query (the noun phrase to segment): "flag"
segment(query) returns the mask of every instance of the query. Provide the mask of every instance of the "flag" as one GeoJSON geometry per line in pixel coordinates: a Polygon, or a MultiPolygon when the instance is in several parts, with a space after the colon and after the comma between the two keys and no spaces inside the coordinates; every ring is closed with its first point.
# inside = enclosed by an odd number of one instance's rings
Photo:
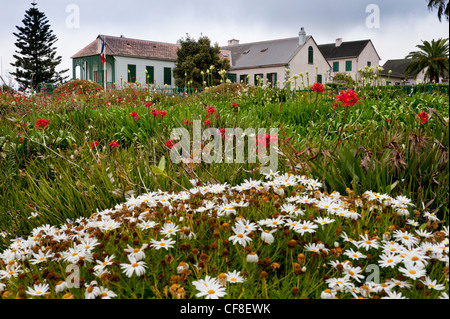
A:
{"type": "Polygon", "coordinates": [[[105,46],[106,43],[104,39],[103,40],[101,51],[101,61],[103,65],[104,65],[106,61],[105,52],[106,51],[105,46]]]}

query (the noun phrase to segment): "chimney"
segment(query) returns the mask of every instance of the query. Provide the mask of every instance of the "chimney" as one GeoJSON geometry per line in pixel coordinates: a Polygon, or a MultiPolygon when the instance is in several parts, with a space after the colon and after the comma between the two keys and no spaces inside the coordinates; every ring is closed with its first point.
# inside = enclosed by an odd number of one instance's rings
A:
{"type": "Polygon", "coordinates": [[[235,45],[239,45],[239,40],[235,39],[232,39],[228,41],[228,45],[231,46],[235,45]]]}
{"type": "Polygon", "coordinates": [[[342,43],[342,38],[337,38],[335,43],[335,47],[339,47],[342,43]]]}
{"type": "Polygon", "coordinates": [[[301,29],[299,33],[299,45],[302,46],[306,41],[306,33],[303,26],[302,28],[301,26],[301,29]]]}

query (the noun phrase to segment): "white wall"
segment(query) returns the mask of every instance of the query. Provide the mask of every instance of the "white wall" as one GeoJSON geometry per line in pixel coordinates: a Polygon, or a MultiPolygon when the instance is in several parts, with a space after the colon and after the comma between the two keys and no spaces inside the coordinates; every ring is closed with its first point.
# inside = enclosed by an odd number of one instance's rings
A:
{"type": "MultiPolygon", "coordinates": [[[[164,87],[164,68],[169,66],[172,70],[175,66],[175,62],[167,61],[155,60],[151,60],[138,58],[115,56],[115,74],[116,86],[120,86],[122,76],[122,82],[126,83],[128,79],[128,64],[136,65],[136,81],[142,85],[146,85],[146,66],[154,66],[154,73],[155,87],[164,87]]],[[[175,80],[172,73],[172,83],[171,87],[175,87],[175,80]]]]}
{"type": "Polygon", "coordinates": [[[277,80],[280,84],[284,81],[285,77],[285,67],[283,66],[277,66],[277,67],[255,68],[236,70],[230,70],[229,73],[236,74],[236,82],[240,83],[240,76],[243,75],[248,75],[249,77],[248,84],[251,85],[255,85],[254,81],[255,75],[256,74],[263,74],[264,80],[264,84],[267,84],[266,79],[267,74],[270,73],[277,73],[277,80]]]}
{"type": "MultiPolygon", "coordinates": [[[[296,55],[290,62],[290,75],[292,80],[294,76],[303,73],[304,75],[304,85],[307,86],[308,85],[306,72],[308,72],[309,84],[310,86],[313,85],[316,80],[316,74],[322,74],[322,83],[325,84],[328,80],[326,74],[329,74],[330,66],[327,61],[323,56],[313,39],[309,37],[309,39],[296,55]],[[313,64],[308,64],[308,49],[311,45],[313,49],[313,64]]],[[[301,85],[301,76],[297,80],[298,85],[301,85]]]]}
{"type": "MultiPolygon", "coordinates": [[[[309,81],[310,87],[315,81],[316,77],[316,73],[322,75],[322,84],[329,80],[325,78],[328,71],[329,73],[330,67],[327,61],[321,53],[314,40],[310,38],[293,59],[291,60],[289,65],[281,66],[254,68],[235,70],[230,70],[229,73],[237,74],[237,82],[240,82],[240,75],[249,75],[249,84],[254,86],[254,78],[255,74],[263,74],[264,78],[265,80],[267,73],[277,73],[277,82],[279,83],[278,87],[284,87],[287,78],[286,71],[287,67],[290,70],[291,88],[295,88],[295,81],[294,76],[297,75],[298,77],[296,81],[297,88],[301,89],[303,88],[301,84],[302,79],[298,74],[303,73],[304,86],[307,86],[307,77],[306,73],[308,72],[309,81]],[[313,46],[313,64],[308,64],[308,50],[309,46],[313,46]]],[[[266,84],[266,79],[263,83],[266,84]]]]}
{"type": "MultiPolygon", "coordinates": [[[[348,58],[332,59],[328,60],[328,61],[333,69],[333,62],[339,62],[339,73],[345,73],[350,75],[356,81],[360,81],[359,70],[363,70],[368,64],[368,62],[371,62],[371,66],[374,67],[379,66],[380,60],[376,51],[374,47],[371,42],[369,42],[358,57],[348,58]],[[352,71],[346,71],[346,61],[352,61],[352,71]]],[[[332,76],[334,76],[335,72],[332,72],[332,76]]]]}

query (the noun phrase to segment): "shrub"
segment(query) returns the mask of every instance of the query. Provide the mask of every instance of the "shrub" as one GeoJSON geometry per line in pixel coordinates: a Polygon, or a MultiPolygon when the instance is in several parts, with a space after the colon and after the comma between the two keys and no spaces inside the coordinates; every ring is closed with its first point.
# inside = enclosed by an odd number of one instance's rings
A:
{"type": "Polygon", "coordinates": [[[90,95],[97,93],[103,90],[102,86],[99,84],[91,81],[83,80],[73,80],[68,82],[54,90],[54,96],[59,97],[57,96],[77,94],[90,95]]]}

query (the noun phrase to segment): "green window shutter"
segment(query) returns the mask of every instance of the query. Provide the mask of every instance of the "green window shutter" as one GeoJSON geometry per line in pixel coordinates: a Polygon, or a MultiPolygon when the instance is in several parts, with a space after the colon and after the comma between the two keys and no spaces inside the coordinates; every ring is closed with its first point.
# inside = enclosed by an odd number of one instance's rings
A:
{"type": "Polygon", "coordinates": [[[130,64],[126,67],[128,67],[128,82],[131,83],[135,83],[137,79],[136,78],[136,65],[130,65],[130,64]]]}
{"type": "Polygon", "coordinates": [[[312,46],[309,46],[308,51],[308,62],[309,64],[313,64],[314,62],[314,57],[313,59],[314,54],[312,46]]]}
{"type": "Polygon", "coordinates": [[[240,82],[244,84],[248,84],[248,76],[245,74],[241,75],[240,76],[240,82]]]}
{"type": "Polygon", "coordinates": [[[352,61],[346,61],[346,71],[352,71],[352,61]]]}
{"type": "Polygon", "coordinates": [[[171,85],[172,83],[172,72],[171,68],[169,68],[165,67],[164,70],[164,84],[171,85]]]}
{"type": "Polygon", "coordinates": [[[237,75],[233,73],[227,73],[226,75],[227,79],[228,79],[233,83],[235,83],[237,80],[237,75]]]}
{"type": "Polygon", "coordinates": [[[317,76],[317,83],[322,83],[322,76],[323,75],[319,74],[317,76]]]}
{"type": "Polygon", "coordinates": [[[149,84],[154,84],[154,67],[152,66],[146,66],[146,83],[149,84]]]}
{"type": "Polygon", "coordinates": [[[339,62],[333,62],[333,72],[339,72],[339,62]]]}
{"type": "Polygon", "coordinates": [[[260,81],[264,79],[264,75],[262,74],[255,74],[254,77],[254,84],[255,86],[260,84],[262,82],[260,81]]]}
{"type": "Polygon", "coordinates": [[[270,82],[272,88],[276,87],[277,81],[277,73],[267,73],[267,82],[270,82]]]}
{"type": "Polygon", "coordinates": [[[370,67],[371,65],[371,61],[367,61],[367,66],[370,67]]]}

